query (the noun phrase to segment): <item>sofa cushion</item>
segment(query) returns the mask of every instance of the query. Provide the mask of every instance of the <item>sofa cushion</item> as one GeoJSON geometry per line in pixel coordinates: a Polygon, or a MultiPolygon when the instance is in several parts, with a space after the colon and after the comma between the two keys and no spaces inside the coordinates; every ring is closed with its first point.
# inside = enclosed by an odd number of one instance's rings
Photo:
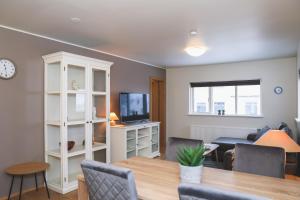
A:
{"type": "Polygon", "coordinates": [[[258,133],[255,139],[255,142],[257,140],[268,131],[271,129],[269,126],[267,126],[263,127],[263,128],[258,130],[258,133]]]}

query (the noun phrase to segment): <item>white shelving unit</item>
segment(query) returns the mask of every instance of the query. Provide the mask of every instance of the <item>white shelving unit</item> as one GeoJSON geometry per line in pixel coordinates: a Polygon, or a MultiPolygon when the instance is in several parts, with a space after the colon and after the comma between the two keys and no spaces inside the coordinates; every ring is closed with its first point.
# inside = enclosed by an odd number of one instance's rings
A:
{"type": "Polygon", "coordinates": [[[159,156],[160,156],[159,147],[159,122],[150,122],[146,123],[131,125],[119,125],[111,127],[111,145],[112,161],[114,162],[127,159],[131,157],[138,156],[153,158],[159,156]]]}
{"type": "Polygon", "coordinates": [[[85,159],[92,159],[104,162],[110,162],[110,127],[109,123],[110,101],[110,67],[113,63],[63,52],[59,52],[52,54],[43,56],[45,67],[45,87],[44,92],[45,96],[44,101],[45,108],[44,113],[45,125],[44,129],[45,141],[45,159],[50,165],[47,175],[49,188],[55,191],[63,194],[71,191],[77,189],[77,183],[76,176],[81,173],[80,162],[85,159]],[[74,141],[75,145],[69,152],[67,147],[68,141],[74,141]]]}

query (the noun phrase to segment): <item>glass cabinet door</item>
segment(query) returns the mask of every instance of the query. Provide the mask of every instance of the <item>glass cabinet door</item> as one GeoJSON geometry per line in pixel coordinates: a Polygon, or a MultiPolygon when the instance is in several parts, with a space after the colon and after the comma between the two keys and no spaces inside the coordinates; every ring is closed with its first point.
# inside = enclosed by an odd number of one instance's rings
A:
{"type": "Polygon", "coordinates": [[[87,118],[86,113],[87,105],[87,77],[87,68],[84,66],[77,66],[69,64],[67,66],[67,121],[68,123],[77,122],[85,122],[87,118]]]}
{"type": "Polygon", "coordinates": [[[95,67],[92,67],[91,72],[92,76],[91,80],[92,92],[92,103],[91,101],[92,118],[93,122],[106,122],[107,115],[106,106],[107,102],[106,85],[106,71],[95,67]]]}

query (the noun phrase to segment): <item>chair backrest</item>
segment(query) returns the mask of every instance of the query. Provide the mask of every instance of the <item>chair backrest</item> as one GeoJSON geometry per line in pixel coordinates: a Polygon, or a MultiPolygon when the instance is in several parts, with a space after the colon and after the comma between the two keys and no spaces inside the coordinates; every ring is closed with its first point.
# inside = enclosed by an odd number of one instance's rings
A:
{"type": "Polygon", "coordinates": [[[88,190],[89,194],[89,200],[122,200],[126,199],[127,200],[138,200],[137,192],[135,183],[133,173],[128,169],[118,167],[104,163],[93,161],[84,160],[81,164],[88,190]]]}
{"type": "Polygon", "coordinates": [[[195,184],[181,183],[178,188],[179,196],[180,200],[268,200],[268,198],[261,197],[247,194],[238,192],[229,191],[218,189],[203,185],[199,184],[199,185],[195,184]]]}
{"type": "Polygon", "coordinates": [[[203,144],[203,141],[201,140],[191,139],[183,138],[173,137],[169,137],[168,139],[168,143],[167,145],[165,159],[168,160],[173,161],[177,161],[176,156],[178,147],[183,146],[190,146],[195,147],[195,146],[203,144]]]}
{"type": "Polygon", "coordinates": [[[284,178],[285,170],[285,153],[284,149],[276,147],[272,147],[256,145],[242,144],[236,144],[235,148],[235,152],[233,166],[233,170],[242,172],[251,173],[255,174],[280,178],[284,178]]]}

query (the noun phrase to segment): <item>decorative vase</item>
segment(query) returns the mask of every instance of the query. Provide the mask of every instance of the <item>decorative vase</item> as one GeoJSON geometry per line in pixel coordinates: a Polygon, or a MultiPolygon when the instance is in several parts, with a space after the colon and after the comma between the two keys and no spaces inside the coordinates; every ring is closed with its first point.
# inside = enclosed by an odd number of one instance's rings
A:
{"type": "Polygon", "coordinates": [[[202,175],[203,165],[199,166],[186,166],[180,165],[180,176],[181,182],[188,183],[201,183],[201,179],[202,175]]]}
{"type": "Polygon", "coordinates": [[[79,90],[80,86],[79,88],[79,85],[76,80],[72,80],[71,85],[72,85],[72,89],[75,90],[79,90]]]}

